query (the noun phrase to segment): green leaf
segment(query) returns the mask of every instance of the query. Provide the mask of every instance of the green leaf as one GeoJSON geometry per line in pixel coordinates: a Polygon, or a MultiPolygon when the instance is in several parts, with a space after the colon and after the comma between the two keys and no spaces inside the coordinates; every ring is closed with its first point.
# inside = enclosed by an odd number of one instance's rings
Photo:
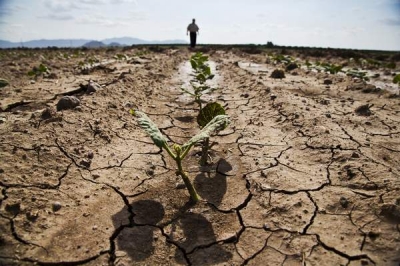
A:
{"type": "Polygon", "coordinates": [[[193,58],[190,60],[191,66],[193,69],[197,69],[197,63],[193,58]]]}
{"type": "Polygon", "coordinates": [[[45,65],[41,64],[40,65],[38,70],[42,73],[44,73],[48,71],[48,69],[45,65]]]}
{"type": "Polygon", "coordinates": [[[166,147],[167,145],[167,141],[165,137],[162,134],[155,123],[144,113],[139,111],[133,111],[131,108],[130,113],[138,118],[138,123],[141,128],[145,130],[145,131],[151,138],[157,147],[161,148],[166,147]]]}
{"type": "Polygon", "coordinates": [[[196,95],[186,89],[182,87],[180,89],[184,92],[192,96],[194,96],[196,95]]]}
{"type": "Polygon", "coordinates": [[[204,70],[204,73],[209,76],[210,74],[211,76],[211,68],[208,66],[206,66],[204,70]]]}
{"type": "Polygon", "coordinates": [[[5,86],[9,85],[9,82],[7,80],[3,79],[0,78],[0,88],[7,87],[5,86]]]}
{"type": "Polygon", "coordinates": [[[211,120],[198,134],[193,137],[186,143],[181,147],[186,150],[188,149],[198,142],[204,139],[208,138],[222,130],[226,128],[229,124],[230,123],[229,116],[225,115],[218,115],[211,120]]]}
{"type": "Polygon", "coordinates": [[[28,72],[28,76],[35,76],[36,74],[36,72],[32,70],[28,72]]]}
{"type": "Polygon", "coordinates": [[[218,103],[214,102],[215,103],[209,103],[203,108],[202,108],[197,117],[197,121],[198,125],[202,128],[206,126],[212,119],[218,115],[225,115],[225,111],[223,107],[218,103]]]}
{"type": "Polygon", "coordinates": [[[206,81],[206,78],[204,74],[202,73],[201,73],[197,75],[196,78],[198,81],[202,83],[206,81]]]}
{"type": "Polygon", "coordinates": [[[398,74],[394,77],[393,82],[393,83],[400,84],[400,74],[398,74]]]}

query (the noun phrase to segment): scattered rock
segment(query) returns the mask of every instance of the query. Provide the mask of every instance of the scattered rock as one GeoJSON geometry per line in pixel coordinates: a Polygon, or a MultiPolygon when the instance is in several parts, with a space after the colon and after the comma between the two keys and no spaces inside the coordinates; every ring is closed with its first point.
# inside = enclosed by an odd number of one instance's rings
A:
{"type": "Polygon", "coordinates": [[[185,189],[186,187],[184,183],[182,182],[178,182],[175,184],[175,188],[178,189],[185,189]]]}
{"type": "Polygon", "coordinates": [[[272,94],[271,93],[270,98],[272,100],[274,100],[278,97],[276,95],[272,94]]]}
{"type": "Polygon", "coordinates": [[[89,82],[86,89],[86,93],[93,93],[101,89],[101,86],[97,83],[93,81],[89,81],[89,82]]]}
{"type": "Polygon", "coordinates": [[[341,197],[339,203],[340,201],[340,204],[342,207],[346,209],[349,205],[349,200],[348,202],[347,198],[343,197],[341,197]]]}
{"type": "Polygon", "coordinates": [[[47,75],[46,78],[51,79],[58,79],[58,78],[57,74],[53,73],[51,73],[47,75]]]}
{"type": "Polygon", "coordinates": [[[91,151],[89,151],[87,155],[88,159],[93,159],[94,157],[94,153],[91,151]]]}
{"type": "Polygon", "coordinates": [[[393,204],[384,204],[383,206],[382,204],[380,215],[381,215],[394,222],[399,223],[400,223],[400,206],[393,204]]]}
{"type": "Polygon", "coordinates": [[[77,97],[73,96],[63,96],[59,101],[56,106],[57,107],[57,111],[65,110],[70,109],[72,109],[80,105],[80,101],[77,97]]]}
{"type": "Polygon", "coordinates": [[[275,69],[271,74],[270,77],[276,79],[280,79],[285,78],[285,74],[283,70],[279,69],[275,69]]]}
{"type": "Polygon", "coordinates": [[[53,212],[56,212],[60,210],[62,206],[60,202],[57,201],[53,203],[52,208],[53,212]]]}
{"type": "Polygon", "coordinates": [[[6,204],[5,209],[8,212],[15,216],[21,211],[21,207],[20,203],[16,203],[12,204],[6,204]]]}
{"type": "Polygon", "coordinates": [[[323,84],[325,85],[329,85],[333,84],[333,81],[330,79],[325,79],[323,84]]]}
{"type": "Polygon", "coordinates": [[[34,222],[38,219],[39,215],[40,214],[36,211],[37,212],[31,211],[30,211],[26,213],[26,216],[29,221],[34,222]]]}
{"type": "Polygon", "coordinates": [[[370,109],[373,105],[374,104],[365,104],[360,106],[355,109],[355,113],[360,116],[368,116],[372,115],[372,113],[370,109]]]}
{"type": "Polygon", "coordinates": [[[51,108],[50,107],[46,108],[46,109],[42,111],[41,115],[41,119],[43,120],[47,120],[53,118],[55,115],[55,111],[51,108]]]}
{"type": "Polygon", "coordinates": [[[290,64],[287,64],[285,69],[287,70],[285,71],[290,71],[298,68],[298,65],[295,63],[289,63],[290,64]]]}
{"type": "Polygon", "coordinates": [[[92,161],[84,159],[82,160],[81,160],[79,164],[85,167],[86,168],[90,168],[91,162],[92,161]]]}

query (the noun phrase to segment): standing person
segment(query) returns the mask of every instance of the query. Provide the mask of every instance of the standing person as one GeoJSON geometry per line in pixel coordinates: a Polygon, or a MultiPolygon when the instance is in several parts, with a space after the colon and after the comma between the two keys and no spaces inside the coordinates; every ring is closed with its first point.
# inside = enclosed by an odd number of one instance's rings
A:
{"type": "Polygon", "coordinates": [[[196,42],[197,34],[199,34],[199,27],[196,25],[195,20],[196,19],[193,19],[191,24],[188,25],[187,30],[187,36],[189,31],[190,33],[190,45],[193,49],[196,45],[196,42]]]}

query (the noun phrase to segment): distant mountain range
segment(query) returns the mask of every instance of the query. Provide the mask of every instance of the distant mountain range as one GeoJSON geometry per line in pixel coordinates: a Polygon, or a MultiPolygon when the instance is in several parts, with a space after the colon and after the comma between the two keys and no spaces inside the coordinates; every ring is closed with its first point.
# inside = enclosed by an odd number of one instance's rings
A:
{"type": "Polygon", "coordinates": [[[61,39],[49,40],[45,39],[28,41],[24,42],[11,42],[3,40],[0,40],[0,48],[15,48],[19,47],[34,48],[59,47],[83,47],[81,46],[90,47],[94,47],[117,46],[126,46],[142,44],[185,44],[188,42],[184,40],[177,40],[149,41],[136,38],[128,37],[122,37],[118,38],[110,38],[98,41],[99,40],[81,39],[61,39]]]}

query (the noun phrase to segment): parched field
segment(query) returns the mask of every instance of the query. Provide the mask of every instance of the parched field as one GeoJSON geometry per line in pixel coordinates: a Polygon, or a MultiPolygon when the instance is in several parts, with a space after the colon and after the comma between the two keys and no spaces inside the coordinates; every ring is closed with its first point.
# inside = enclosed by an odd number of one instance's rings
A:
{"type": "Polygon", "coordinates": [[[199,131],[196,121],[198,107],[190,96],[182,93],[181,86],[188,88],[191,70],[188,61],[193,52],[184,47],[128,47],[96,50],[0,50],[0,77],[8,80],[10,85],[0,89],[0,261],[0,265],[332,265],[400,265],[400,106],[399,87],[391,83],[394,75],[399,73],[400,62],[398,54],[381,55],[372,60],[372,54],[343,55],[334,50],[323,51],[216,47],[201,47],[197,49],[210,57],[209,61],[216,76],[210,85],[219,88],[203,97],[205,102],[217,101],[224,106],[232,123],[212,139],[212,161],[206,168],[198,165],[200,147],[195,147],[183,163],[203,200],[193,205],[169,155],[156,147],[129,113],[130,109],[142,110],[157,124],[171,143],[183,144],[199,131]],[[285,78],[271,78],[273,70],[287,67],[287,55],[302,66],[285,71],[285,78]],[[341,73],[331,74],[329,67],[318,62],[342,65],[347,72],[354,69],[353,77],[341,73]],[[59,100],[65,96],[77,97],[74,108],[60,107],[59,100]],[[46,73],[39,72],[40,63],[50,70],[46,73]],[[363,81],[362,71],[366,71],[369,81],[363,81]],[[35,66],[37,71],[28,76],[35,66]]]}

